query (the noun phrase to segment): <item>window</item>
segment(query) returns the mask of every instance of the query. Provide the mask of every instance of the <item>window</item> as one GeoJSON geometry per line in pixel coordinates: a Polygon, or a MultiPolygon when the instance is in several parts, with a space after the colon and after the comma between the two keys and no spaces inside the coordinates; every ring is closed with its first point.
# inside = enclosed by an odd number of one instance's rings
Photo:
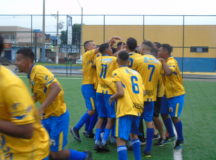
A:
{"type": "Polygon", "coordinates": [[[208,51],[208,47],[198,47],[194,46],[190,48],[190,52],[201,53],[207,53],[208,51]]]}

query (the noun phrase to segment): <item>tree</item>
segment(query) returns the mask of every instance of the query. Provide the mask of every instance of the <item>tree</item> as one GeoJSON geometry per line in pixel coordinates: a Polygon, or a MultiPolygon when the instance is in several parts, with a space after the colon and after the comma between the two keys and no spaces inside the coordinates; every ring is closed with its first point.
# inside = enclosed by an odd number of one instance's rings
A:
{"type": "MultiPolygon", "coordinates": [[[[80,44],[81,36],[81,25],[79,24],[74,24],[72,30],[72,44],[74,45],[78,45],[80,44]]],[[[60,40],[61,38],[61,45],[67,45],[67,31],[61,31],[60,40]]]]}
{"type": "Polygon", "coordinates": [[[72,39],[72,44],[77,45],[81,44],[80,43],[81,37],[81,25],[79,24],[75,24],[73,25],[73,29],[72,34],[73,32],[72,39]]]}
{"type": "Polygon", "coordinates": [[[60,39],[61,41],[61,45],[66,45],[67,43],[67,31],[61,31],[60,39]]]}

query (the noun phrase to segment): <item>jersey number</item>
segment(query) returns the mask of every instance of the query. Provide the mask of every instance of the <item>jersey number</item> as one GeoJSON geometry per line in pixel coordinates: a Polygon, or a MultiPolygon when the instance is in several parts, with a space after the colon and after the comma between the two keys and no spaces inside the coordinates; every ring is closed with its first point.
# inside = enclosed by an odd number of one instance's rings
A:
{"type": "Polygon", "coordinates": [[[138,94],[139,92],[139,87],[137,83],[135,82],[139,80],[138,79],[136,76],[131,76],[132,90],[135,94],[138,94]]]}
{"type": "Polygon", "coordinates": [[[106,78],[107,69],[107,67],[108,69],[107,64],[102,64],[102,69],[100,74],[100,78],[104,78],[102,79],[106,78]]]}
{"type": "Polygon", "coordinates": [[[129,67],[132,68],[133,64],[133,59],[131,58],[129,58],[129,67]]]}
{"type": "Polygon", "coordinates": [[[153,74],[155,70],[155,66],[153,65],[148,65],[148,70],[151,70],[150,77],[149,76],[149,81],[153,80],[152,79],[153,74]]]}

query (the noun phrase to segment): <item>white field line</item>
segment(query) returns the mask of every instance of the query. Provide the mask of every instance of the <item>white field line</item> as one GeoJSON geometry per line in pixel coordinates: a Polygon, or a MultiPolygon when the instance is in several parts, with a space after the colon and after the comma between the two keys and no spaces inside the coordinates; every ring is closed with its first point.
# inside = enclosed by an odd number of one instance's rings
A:
{"type": "MultiPolygon", "coordinates": [[[[183,158],[182,149],[176,150],[173,149],[173,160],[183,160],[183,158]]],[[[177,137],[177,133],[174,125],[173,124],[173,128],[175,136],[176,137],[177,137]]]]}

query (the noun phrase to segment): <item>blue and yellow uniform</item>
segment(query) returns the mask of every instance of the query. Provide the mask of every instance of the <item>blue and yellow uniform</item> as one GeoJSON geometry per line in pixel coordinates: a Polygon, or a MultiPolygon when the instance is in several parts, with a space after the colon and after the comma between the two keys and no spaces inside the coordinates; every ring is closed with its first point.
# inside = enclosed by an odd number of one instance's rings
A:
{"type": "Polygon", "coordinates": [[[54,76],[48,69],[41,65],[33,65],[28,76],[31,85],[32,93],[33,91],[35,101],[39,101],[42,105],[46,98],[49,93],[49,88],[51,84],[56,83],[61,87],[61,90],[57,96],[54,100],[44,111],[42,123],[47,130],[50,136],[51,142],[51,146],[50,150],[54,152],[57,152],[63,150],[67,143],[67,139],[69,123],[69,113],[67,110],[66,105],[64,101],[64,92],[60,84],[56,78],[54,76]]]}
{"type": "Polygon", "coordinates": [[[30,139],[26,139],[13,137],[3,133],[0,133],[0,160],[41,160],[49,155],[49,137],[46,131],[42,126],[40,122],[40,118],[38,113],[35,107],[31,96],[23,82],[9,70],[2,66],[0,66],[0,120],[8,121],[17,124],[15,125],[20,125],[33,124],[33,137],[30,139]]]}
{"type": "Polygon", "coordinates": [[[150,122],[153,120],[154,104],[154,103],[156,100],[158,92],[158,88],[163,88],[159,85],[162,85],[161,80],[161,64],[159,60],[158,60],[152,55],[146,54],[148,55],[143,55],[142,57],[135,59],[134,67],[140,74],[142,76],[143,82],[145,86],[144,98],[145,106],[144,112],[143,114],[145,121],[150,122]]]}
{"type": "Polygon", "coordinates": [[[144,99],[143,98],[144,91],[144,87],[142,79],[139,73],[138,72],[127,67],[123,66],[113,71],[112,76],[113,74],[113,81],[116,82],[121,82],[124,90],[124,96],[120,98],[117,100],[116,117],[117,117],[116,122],[116,137],[126,140],[130,139],[129,138],[130,133],[137,134],[139,133],[139,116],[141,116],[144,107],[143,104],[144,99]]]}
{"type": "Polygon", "coordinates": [[[172,70],[172,74],[168,76],[165,75],[163,70],[162,75],[164,76],[162,76],[165,88],[165,97],[162,99],[161,114],[169,114],[173,117],[179,117],[181,114],[183,109],[184,103],[184,98],[185,90],[183,85],[183,81],[181,75],[178,65],[177,61],[172,57],[169,57],[166,63],[167,63],[168,67],[172,70]]]}
{"type": "Polygon", "coordinates": [[[135,62],[136,64],[135,59],[136,59],[141,57],[142,55],[138,53],[132,52],[130,52],[129,55],[129,67],[136,70],[135,67],[135,62]]]}
{"type": "Polygon", "coordinates": [[[96,98],[96,104],[99,117],[103,117],[114,118],[115,116],[115,103],[110,104],[109,101],[110,96],[113,94],[113,90],[109,88],[109,84],[112,83],[112,72],[116,69],[118,68],[117,59],[116,57],[107,55],[102,55],[96,59],[96,69],[98,82],[96,98]]]}
{"type": "Polygon", "coordinates": [[[94,50],[90,50],[84,53],[83,56],[82,60],[83,62],[82,66],[83,70],[83,77],[82,86],[81,88],[82,94],[85,100],[86,106],[88,110],[95,110],[95,95],[96,97],[95,86],[97,85],[96,72],[95,66],[95,62],[94,62],[96,58],[96,49],[92,49],[94,50]]]}

